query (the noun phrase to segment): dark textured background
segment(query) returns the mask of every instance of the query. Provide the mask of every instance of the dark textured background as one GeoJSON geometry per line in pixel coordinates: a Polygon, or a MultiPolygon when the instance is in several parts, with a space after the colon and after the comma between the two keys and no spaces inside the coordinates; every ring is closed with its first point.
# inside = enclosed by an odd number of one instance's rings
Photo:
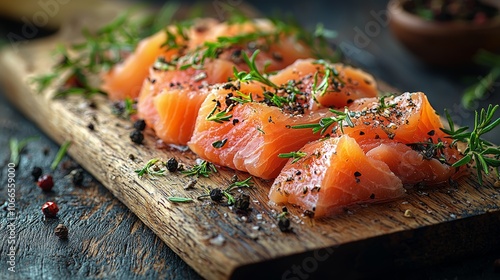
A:
{"type": "MultiPolygon", "coordinates": [[[[48,193],[42,193],[31,179],[30,172],[33,166],[41,166],[47,174],[50,165],[59,147],[48,138],[9,104],[0,93],[0,190],[1,217],[0,240],[6,240],[6,213],[5,209],[7,172],[6,166],[9,161],[8,140],[13,137],[20,139],[35,135],[40,136],[38,140],[29,144],[22,155],[20,165],[16,173],[17,217],[16,225],[18,242],[16,274],[8,274],[6,262],[7,244],[3,241],[0,250],[0,278],[33,279],[75,279],[91,277],[122,279],[160,278],[167,279],[200,279],[198,275],[167,247],[131,212],[87,173],[83,187],[74,187],[67,174],[77,164],[66,156],[64,165],[53,173],[56,183],[54,190],[48,193]],[[40,210],[41,205],[48,200],[55,200],[61,209],[57,219],[45,220],[40,210]],[[65,223],[70,232],[68,241],[61,241],[52,233],[57,223],[65,223]]],[[[351,0],[344,1],[251,1],[254,6],[267,15],[290,13],[307,28],[313,28],[316,22],[323,22],[327,28],[338,30],[339,34],[336,44],[349,47],[348,59],[390,84],[404,91],[425,91],[438,112],[442,112],[445,107],[450,109],[456,122],[465,125],[472,125],[472,113],[460,107],[460,94],[468,84],[467,79],[473,82],[486,73],[483,69],[437,69],[422,64],[399,45],[391,35],[387,27],[380,25],[380,34],[373,36],[363,48],[355,48],[356,27],[363,31],[369,21],[375,20],[370,13],[384,11],[387,1],[371,1],[351,0]]],[[[460,259],[414,271],[389,272],[393,277],[413,279],[499,279],[500,274],[494,272],[493,261],[500,256],[499,252],[491,252],[484,256],[460,259]]],[[[498,86],[488,99],[480,102],[479,106],[500,103],[498,86]]],[[[1,37],[5,37],[5,32],[19,28],[3,20],[0,25],[1,37]]],[[[500,130],[488,138],[498,144],[500,130]]],[[[227,3],[239,3],[234,0],[227,3]]],[[[258,274],[265,276],[265,271],[258,274]]]]}

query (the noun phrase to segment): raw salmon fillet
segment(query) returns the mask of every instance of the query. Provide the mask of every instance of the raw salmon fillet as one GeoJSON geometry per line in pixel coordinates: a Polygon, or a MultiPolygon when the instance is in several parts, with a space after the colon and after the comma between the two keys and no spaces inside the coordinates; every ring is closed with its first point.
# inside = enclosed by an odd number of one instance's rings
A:
{"type": "Polygon", "coordinates": [[[326,115],[326,109],[314,111],[305,114],[295,115],[285,112],[280,108],[259,102],[237,103],[231,103],[233,107],[228,113],[232,117],[227,121],[218,122],[206,120],[216,105],[220,104],[216,112],[224,111],[227,107],[226,100],[231,91],[212,90],[201,106],[193,135],[188,144],[189,148],[201,158],[216,164],[247,172],[255,176],[266,179],[275,178],[288,160],[277,156],[281,153],[285,153],[299,149],[307,142],[318,139],[320,136],[309,130],[296,131],[289,128],[294,125],[318,121],[326,115]],[[218,148],[216,143],[221,141],[225,144],[218,148]]]}
{"type": "Polygon", "coordinates": [[[344,206],[359,202],[372,202],[396,198],[404,193],[402,186],[423,183],[432,185],[446,182],[463,174],[460,169],[450,166],[461,158],[460,153],[440,129],[442,125],[439,117],[431,106],[423,93],[405,93],[397,97],[377,98],[367,98],[355,100],[348,110],[353,127],[345,124],[341,128],[338,124],[331,131],[332,136],[307,144],[299,150],[307,155],[294,163],[291,159],[276,179],[269,194],[271,201],[278,203],[291,203],[313,212],[317,218],[334,212],[344,206]],[[363,179],[367,180],[360,189],[356,184],[363,184],[363,179]],[[385,186],[385,191],[380,190],[380,185],[385,186]],[[375,170],[369,169],[360,169],[375,167],[375,170]],[[309,192],[312,187],[316,192],[309,192]]]}
{"type": "MultiPolygon", "coordinates": [[[[225,60],[215,60],[206,64],[203,70],[188,69],[162,72],[153,70],[149,79],[145,82],[140,96],[138,105],[140,117],[146,120],[147,124],[156,130],[157,136],[165,142],[184,145],[189,141],[193,131],[199,107],[206,97],[211,84],[224,81],[233,76],[232,69],[235,65],[225,60]],[[200,75],[205,78],[199,79],[200,75]]],[[[377,95],[376,83],[372,76],[360,70],[339,63],[327,65],[337,72],[340,80],[345,82],[336,85],[332,82],[324,93],[314,92],[313,85],[318,83],[325,78],[325,63],[320,64],[317,60],[309,59],[298,59],[295,63],[269,77],[269,80],[284,89],[291,87],[300,92],[308,101],[304,103],[304,109],[311,110],[327,107],[342,107],[354,102],[352,98],[373,97],[377,95]]],[[[258,93],[264,91],[258,88],[263,87],[270,92],[274,89],[264,85],[254,85],[255,89],[250,89],[251,85],[242,85],[247,88],[246,92],[258,93]]]]}
{"type": "Polygon", "coordinates": [[[206,44],[234,36],[242,36],[246,34],[260,34],[267,31],[272,32],[275,28],[271,22],[266,20],[257,20],[238,24],[219,23],[211,29],[204,29],[205,41],[194,43],[190,40],[185,55],[178,59],[179,63],[171,69],[158,69],[155,65],[151,68],[149,77],[144,82],[138,98],[138,109],[139,117],[144,119],[148,125],[156,131],[158,137],[167,143],[186,145],[191,136],[199,107],[206,96],[211,84],[227,82],[229,78],[233,77],[233,69],[249,71],[248,65],[242,60],[242,52],[251,57],[256,47],[261,46],[266,49],[260,52],[255,61],[257,68],[261,71],[271,72],[282,69],[291,64],[298,59],[312,56],[310,49],[298,41],[291,35],[280,36],[279,40],[268,42],[266,38],[255,37],[251,42],[230,44],[219,51],[216,58],[207,59],[201,67],[183,67],[194,59],[199,58],[207,48],[206,44]]]}
{"type": "Polygon", "coordinates": [[[279,204],[287,203],[300,206],[303,210],[307,210],[313,213],[315,217],[320,217],[337,212],[343,207],[358,203],[383,201],[396,198],[406,194],[402,182],[390,169],[384,162],[367,156],[354,138],[345,135],[324,139],[306,145],[300,151],[308,154],[294,163],[290,160],[276,179],[271,188],[269,196],[270,200],[279,204]]]}
{"type": "MultiPolygon", "coordinates": [[[[167,33],[163,30],[153,35],[142,40],[131,55],[126,58],[125,61],[117,65],[102,76],[103,82],[101,87],[108,95],[111,100],[122,100],[126,98],[134,99],[138,96],[144,81],[149,76],[149,70],[151,66],[160,55],[168,60],[179,54],[179,49],[173,48],[168,48],[162,45],[167,41],[167,33]]],[[[191,44],[202,44],[205,36],[205,32],[199,32],[199,26],[204,26],[207,30],[212,29],[220,23],[214,19],[200,19],[188,30],[188,34],[191,44]]],[[[177,35],[176,41],[179,45],[184,42],[183,37],[179,35],[175,26],[166,27],[172,34],[177,35]]]]}

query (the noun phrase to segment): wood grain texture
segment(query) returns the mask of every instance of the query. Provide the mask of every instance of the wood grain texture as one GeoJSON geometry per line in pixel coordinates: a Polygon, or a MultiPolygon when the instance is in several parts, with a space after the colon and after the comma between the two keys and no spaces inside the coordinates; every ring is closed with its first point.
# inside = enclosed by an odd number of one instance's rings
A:
{"type": "MultiPolygon", "coordinates": [[[[16,273],[10,273],[4,264],[1,279],[87,279],[91,278],[124,279],[165,278],[172,279],[199,279],[197,273],[191,269],[153,233],[126,207],[89,174],[85,172],[82,186],[74,186],[68,173],[79,165],[67,156],[63,160],[58,169],[51,171],[49,167],[58,150],[58,145],[49,139],[29,121],[9,106],[1,91],[0,96],[0,163],[1,168],[0,175],[0,239],[5,241],[8,234],[6,227],[12,221],[16,228],[17,237],[16,273]],[[22,154],[19,166],[16,171],[16,220],[9,219],[7,208],[7,167],[10,157],[8,143],[10,138],[23,139],[37,135],[37,140],[29,143],[22,154]],[[55,186],[51,192],[43,192],[37,187],[30,174],[33,166],[38,166],[54,177],[55,186]],[[47,201],[54,201],[59,205],[60,211],[56,219],[44,219],[40,207],[47,201]],[[69,231],[69,238],[61,241],[54,233],[54,228],[60,223],[65,224],[69,231]]],[[[0,261],[5,264],[10,245],[3,241],[0,250],[0,261]]]]}
{"type": "MultiPolygon", "coordinates": [[[[95,97],[96,109],[89,107],[87,102],[78,97],[52,101],[49,93],[42,95],[35,94],[32,86],[28,86],[28,79],[37,73],[45,73],[52,63],[49,54],[58,40],[70,38],[79,31],[79,24],[68,26],[57,37],[31,42],[17,52],[6,48],[0,55],[0,67],[9,70],[0,72],[0,78],[11,101],[58,143],[68,140],[73,141],[68,153],[101,182],[165,242],[175,252],[203,276],[209,279],[234,278],[254,278],[256,269],[263,269],[270,276],[282,277],[308,275],[330,271],[332,276],[338,276],[344,271],[357,271],[358,266],[364,265],[374,272],[380,271],[382,265],[412,266],[437,261],[450,256],[450,246],[455,246],[454,257],[480,250],[497,247],[500,241],[493,237],[499,234],[499,190],[493,187],[493,179],[489,178],[481,188],[471,175],[458,181],[458,187],[446,186],[433,189],[410,189],[407,196],[397,201],[376,205],[361,205],[335,217],[316,220],[303,217],[297,209],[293,209],[293,233],[281,233],[276,226],[276,211],[266,203],[270,181],[256,180],[256,187],[248,191],[252,198],[252,211],[247,215],[242,215],[229,208],[206,201],[187,204],[174,204],[167,200],[167,196],[182,196],[195,198],[203,192],[201,185],[215,187],[228,185],[234,173],[242,180],[247,174],[222,169],[216,177],[200,178],[192,191],[183,188],[191,179],[177,173],[159,178],[138,178],[134,171],[151,158],[158,157],[165,159],[175,157],[185,165],[193,165],[196,156],[189,152],[180,152],[174,149],[158,149],[152,131],[147,131],[144,145],[134,145],[128,138],[132,124],[111,114],[109,103],[103,98],[95,97]],[[408,209],[413,212],[415,218],[407,218],[402,215],[408,209]],[[220,244],[212,244],[217,235],[225,241],[220,244]],[[91,122],[96,128],[92,131],[86,127],[91,122]],[[357,259],[356,264],[347,260],[357,259]]],[[[100,246],[89,241],[87,253],[100,246]]],[[[95,205],[106,204],[96,198],[95,205]]]]}

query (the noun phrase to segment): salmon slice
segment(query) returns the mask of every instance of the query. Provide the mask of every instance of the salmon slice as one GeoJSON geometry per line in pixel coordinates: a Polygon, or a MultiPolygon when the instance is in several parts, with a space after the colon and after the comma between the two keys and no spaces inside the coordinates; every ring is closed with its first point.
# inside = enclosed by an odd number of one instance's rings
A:
{"type": "MultiPolygon", "coordinates": [[[[360,141],[367,139],[389,139],[408,144],[427,141],[430,138],[435,144],[439,139],[446,141],[445,134],[439,129],[443,127],[439,116],[431,106],[425,94],[421,92],[411,93],[407,92],[397,96],[382,98],[369,98],[356,100],[349,106],[349,110],[354,114],[351,118],[354,124],[353,128],[346,125],[343,129],[344,133],[349,135],[360,141]]],[[[341,133],[338,129],[336,133],[341,133]]]]}
{"type": "MultiPolygon", "coordinates": [[[[168,48],[162,45],[167,41],[167,33],[163,30],[151,36],[144,39],[139,43],[134,52],[121,63],[117,65],[102,76],[103,82],[101,86],[102,90],[106,92],[111,100],[122,100],[126,98],[136,99],[141,89],[143,81],[148,77],[149,69],[158,57],[161,56],[168,60],[179,54],[179,49],[175,48],[168,48]]],[[[202,43],[204,38],[204,32],[199,32],[199,26],[202,26],[208,30],[219,24],[215,19],[201,19],[195,23],[189,31],[188,35],[192,42],[202,43]]],[[[177,35],[176,40],[177,44],[182,44],[184,41],[183,37],[178,35],[178,31],[175,26],[168,27],[170,33],[177,35]]]]}
{"type": "MultiPolygon", "coordinates": [[[[154,128],[158,135],[164,142],[185,145],[190,138],[194,127],[199,107],[209,91],[205,86],[226,80],[233,75],[232,66],[240,67],[225,60],[219,59],[207,63],[204,70],[196,70],[192,69],[161,72],[153,71],[150,77],[145,83],[138,101],[139,117],[143,118],[150,127],[154,128]],[[201,76],[206,78],[197,80],[201,76]]],[[[308,99],[304,102],[304,110],[314,110],[325,107],[343,107],[352,102],[351,98],[368,97],[377,96],[376,83],[370,75],[360,70],[339,64],[329,64],[328,67],[334,67],[342,80],[347,80],[346,84],[336,85],[329,81],[324,94],[313,91],[313,84],[319,84],[321,80],[325,78],[325,64],[320,64],[317,60],[309,59],[304,60],[300,59],[291,65],[268,78],[280,87],[277,94],[290,94],[286,91],[292,86],[300,92],[301,98],[308,99]]],[[[274,91],[274,89],[264,85],[256,85],[254,90],[247,89],[247,92],[263,93],[258,87],[263,87],[268,91],[274,91]]]]}
{"type": "Polygon", "coordinates": [[[378,95],[377,85],[373,76],[359,69],[339,63],[332,64],[322,60],[306,59],[300,59],[290,66],[284,69],[277,75],[271,76],[270,80],[279,85],[284,85],[292,81],[297,88],[304,92],[310,92],[314,94],[314,98],[311,101],[310,108],[314,108],[319,105],[326,107],[342,108],[353,103],[355,99],[374,97],[378,95]],[[321,85],[326,78],[326,86],[323,91],[321,85]]]}
{"type": "Polygon", "coordinates": [[[416,150],[410,146],[393,141],[376,141],[368,145],[362,145],[362,148],[366,151],[366,155],[371,158],[381,161],[388,165],[391,171],[402,180],[403,184],[410,185],[414,185],[419,183],[432,184],[438,184],[445,183],[450,179],[462,175],[458,168],[451,167],[451,165],[441,161],[432,155],[427,155],[421,151],[416,150]]]}
{"type": "Polygon", "coordinates": [[[184,70],[176,70],[164,71],[152,69],[150,76],[144,83],[138,102],[138,116],[146,121],[147,125],[155,130],[157,136],[165,142],[173,144],[186,145],[192,134],[197,116],[197,113],[202,103],[205,99],[210,89],[207,85],[225,81],[232,75],[232,68],[234,64],[228,61],[222,60],[215,60],[205,64],[204,69],[197,69],[191,68],[184,70]]]}
{"type": "MultiPolygon", "coordinates": [[[[214,19],[205,18],[195,20],[193,24],[185,28],[180,29],[176,26],[168,26],[167,30],[175,37],[175,47],[166,45],[167,41],[167,33],[163,30],[141,41],[132,54],[121,63],[102,76],[103,82],[101,87],[108,95],[111,100],[122,100],[126,98],[138,98],[144,80],[148,77],[149,69],[158,57],[162,57],[165,61],[170,61],[184,57],[184,59],[199,58],[201,52],[205,50],[208,43],[215,42],[223,38],[234,38],[258,32],[264,36],[277,30],[270,20],[260,19],[238,23],[221,23],[214,19]]],[[[298,58],[312,57],[312,53],[309,47],[297,40],[295,36],[283,34],[273,39],[275,43],[268,45],[264,43],[268,38],[255,39],[249,42],[249,45],[236,44],[223,50],[219,55],[220,59],[235,61],[235,65],[242,62],[239,54],[243,48],[250,54],[256,49],[265,47],[265,51],[257,63],[261,70],[269,62],[273,63],[265,70],[272,71],[281,69],[292,63],[298,58]]],[[[247,67],[242,65],[243,69],[247,67]]],[[[183,60],[187,63],[191,62],[183,60]]]]}
{"type": "Polygon", "coordinates": [[[343,134],[342,136],[324,139],[307,144],[299,150],[306,155],[295,162],[291,159],[283,169],[272,185],[269,195],[271,201],[278,204],[287,203],[300,206],[304,210],[314,213],[314,217],[320,217],[340,211],[343,207],[358,203],[377,202],[398,198],[406,194],[402,182],[383,161],[367,156],[355,139],[343,134]]]}
{"type": "Polygon", "coordinates": [[[269,20],[256,20],[237,24],[219,23],[210,30],[204,30],[206,41],[194,44],[192,40],[188,41],[187,49],[182,57],[177,59],[177,64],[171,68],[161,70],[153,65],[149,77],[144,83],[138,99],[138,117],[145,119],[146,123],[156,131],[158,137],[167,143],[186,145],[191,136],[199,108],[207,94],[209,85],[226,82],[233,76],[233,69],[248,71],[249,67],[242,58],[242,54],[246,53],[249,57],[257,47],[265,48],[256,58],[255,63],[258,69],[272,72],[286,67],[297,59],[311,56],[311,50],[290,35],[279,36],[279,40],[269,41],[265,36],[266,32],[274,32],[275,28],[269,20]],[[204,63],[195,67],[184,67],[194,60],[199,59],[206,50],[211,42],[238,38],[230,36],[244,36],[252,33],[255,38],[244,44],[236,41],[222,49],[218,50],[217,58],[206,59],[204,63]],[[257,35],[263,34],[261,38],[257,35]]]}
{"type": "MultiPolygon", "coordinates": [[[[216,164],[247,172],[255,176],[266,179],[275,178],[288,160],[277,156],[281,153],[287,153],[298,149],[308,142],[319,138],[319,134],[314,134],[309,130],[291,130],[291,126],[305,123],[318,121],[326,115],[326,109],[320,110],[298,115],[293,115],[285,112],[280,108],[259,102],[237,103],[226,102],[232,91],[213,90],[204,101],[200,108],[193,135],[188,144],[189,148],[201,158],[216,164]],[[226,113],[231,117],[226,121],[217,122],[207,120],[207,117],[226,110],[230,105],[231,109],[226,113]]],[[[258,93],[254,99],[258,100],[258,93]]]]}

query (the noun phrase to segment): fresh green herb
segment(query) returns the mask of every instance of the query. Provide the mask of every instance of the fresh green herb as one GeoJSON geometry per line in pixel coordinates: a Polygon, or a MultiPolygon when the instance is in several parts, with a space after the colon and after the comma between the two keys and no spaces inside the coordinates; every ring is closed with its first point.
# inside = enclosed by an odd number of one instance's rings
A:
{"type": "Polygon", "coordinates": [[[296,163],[299,160],[307,155],[307,153],[298,151],[299,152],[281,153],[278,156],[278,157],[283,158],[293,158],[293,159],[292,163],[296,163]]]}
{"type": "Polygon", "coordinates": [[[249,68],[249,72],[243,71],[238,72],[236,68],[233,68],[233,72],[235,79],[239,81],[244,82],[256,81],[276,89],[280,88],[271,81],[263,74],[257,68],[255,60],[260,51],[261,50],[256,50],[252,55],[250,59],[244,51],[242,54],[242,58],[249,68]]]}
{"type": "Polygon", "coordinates": [[[59,164],[62,159],[65,155],[67,151],[67,150],[71,144],[71,141],[67,140],[61,146],[58,152],[57,153],[55,158],[51,165],[51,170],[55,170],[59,164]]]}
{"type": "Polygon", "coordinates": [[[312,128],[314,134],[315,133],[320,132],[320,134],[324,134],[329,127],[337,122],[343,134],[344,121],[349,127],[354,127],[354,124],[351,119],[351,112],[346,108],[344,112],[338,111],[334,109],[330,109],[330,113],[331,112],[337,115],[337,116],[322,118],[318,123],[310,124],[306,124],[293,126],[290,128],[297,129],[312,128]]]}
{"type": "Polygon", "coordinates": [[[448,134],[453,141],[452,145],[459,141],[467,144],[467,146],[463,153],[464,157],[452,165],[455,167],[462,166],[474,161],[477,172],[478,181],[482,186],[482,173],[488,175],[490,167],[495,168],[497,177],[500,178],[499,170],[500,164],[500,148],[481,138],[483,135],[492,130],[500,124],[500,118],[493,119],[495,113],[500,106],[496,105],[494,106],[490,104],[487,109],[483,109],[479,112],[475,110],[474,128],[470,133],[467,126],[456,130],[449,112],[445,111],[446,116],[448,121],[449,129],[442,129],[442,131],[448,134]]]}
{"type": "Polygon", "coordinates": [[[135,108],[135,101],[130,98],[126,97],[124,101],[124,111],[126,118],[128,118],[132,115],[136,114],[137,112],[135,108]]]}
{"type": "Polygon", "coordinates": [[[383,96],[379,98],[379,104],[377,108],[377,112],[379,113],[383,113],[386,109],[393,108],[397,106],[397,103],[394,103],[390,104],[384,100],[388,97],[391,97],[389,96],[383,96]]]}
{"type": "Polygon", "coordinates": [[[318,84],[318,77],[319,71],[316,71],[313,82],[311,92],[315,97],[318,93],[320,95],[318,96],[323,96],[326,92],[328,88],[329,84],[328,82],[331,71],[328,67],[325,72],[325,74],[322,81],[318,84]]]}
{"type": "Polygon", "coordinates": [[[167,199],[172,202],[177,203],[186,203],[193,202],[193,199],[189,198],[181,197],[168,197],[167,199]]]}
{"type": "Polygon", "coordinates": [[[288,102],[292,101],[287,98],[271,92],[267,91],[266,91],[263,93],[264,97],[264,102],[269,105],[271,106],[275,106],[281,108],[283,108],[284,105],[290,103],[288,102]]]}
{"type": "Polygon", "coordinates": [[[152,158],[154,159],[149,160],[146,164],[142,169],[135,170],[134,172],[138,174],[138,177],[141,177],[145,175],[146,174],[151,175],[155,175],[159,176],[161,175],[165,175],[165,173],[166,169],[155,167],[158,162],[160,162],[160,159],[156,158],[152,158]]]}
{"type": "Polygon", "coordinates": [[[209,197],[218,201],[222,200],[221,194],[225,196],[227,200],[227,204],[229,205],[233,205],[236,201],[234,197],[231,193],[234,190],[240,188],[249,188],[253,187],[254,183],[249,180],[253,180],[251,176],[246,179],[242,181],[234,182],[227,187],[225,190],[217,189],[211,191],[207,188],[206,193],[198,197],[197,199],[200,199],[211,196],[209,197]],[[213,195],[212,193],[219,194],[217,195],[213,195]],[[215,196],[212,198],[212,195],[215,196]]]}
{"type": "Polygon", "coordinates": [[[265,131],[260,127],[256,127],[256,130],[263,134],[265,134],[265,131]]]}
{"type": "Polygon", "coordinates": [[[231,183],[227,189],[225,190],[229,192],[236,188],[249,188],[253,187],[254,183],[250,180],[254,179],[251,176],[246,179],[242,181],[238,181],[231,183]]]}
{"type": "Polygon", "coordinates": [[[153,69],[163,71],[174,70],[176,67],[175,63],[170,62],[166,61],[164,57],[161,56],[157,58],[153,65],[153,69]]]}
{"type": "Polygon", "coordinates": [[[217,122],[218,123],[222,123],[226,121],[230,121],[230,120],[232,117],[233,116],[227,112],[230,112],[232,110],[233,104],[232,104],[229,106],[224,110],[217,113],[215,113],[218,108],[218,104],[216,103],[214,106],[214,107],[211,112],[207,115],[206,120],[211,121],[217,122]]]}
{"type": "Polygon", "coordinates": [[[20,159],[20,155],[22,151],[29,142],[33,141],[38,139],[38,137],[29,137],[19,141],[19,140],[15,138],[11,138],[9,141],[10,150],[11,150],[10,162],[18,166],[20,159]]]}
{"type": "Polygon", "coordinates": [[[221,148],[226,144],[227,140],[227,138],[225,139],[216,141],[212,143],[212,146],[215,148],[221,148]]]}
{"type": "Polygon", "coordinates": [[[187,170],[181,172],[187,176],[193,176],[200,177],[198,176],[208,177],[212,173],[217,173],[217,170],[214,164],[204,160],[203,159],[200,163],[195,165],[191,168],[187,170]]]}
{"type": "Polygon", "coordinates": [[[236,91],[236,93],[240,96],[238,97],[234,97],[236,96],[230,97],[230,101],[231,100],[235,101],[241,104],[246,103],[252,102],[254,101],[252,95],[252,93],[249,93],[248,95],[240,91],[236,91]]]}
{"type": "Polygon", "coordinates": [[[132,52],[141,39],[158,31],[169,23],[179,4],[175,2],[171,2],[164,6],[158,15],[152,15],[135,19],[131,19],[132,12],[128,11],[120,15],[113,21],[94,32],[87,30],[83,30],[84,41],[81,43],[74,44],[66,47],[62,46],[58,47],[56,53],[60,58],[60,62],[55,66],[51,74],[36,77],[32,80],[37,85],[39,92],[43,91],[53,84],[58,77],[65,77],[63,86],[54,97],[65,97],[69,95],[77,94],[89,97],[95,94],[106,94],[97,88],[98,82],[98,75],[124,60],[125,56],[132,52]]]}

